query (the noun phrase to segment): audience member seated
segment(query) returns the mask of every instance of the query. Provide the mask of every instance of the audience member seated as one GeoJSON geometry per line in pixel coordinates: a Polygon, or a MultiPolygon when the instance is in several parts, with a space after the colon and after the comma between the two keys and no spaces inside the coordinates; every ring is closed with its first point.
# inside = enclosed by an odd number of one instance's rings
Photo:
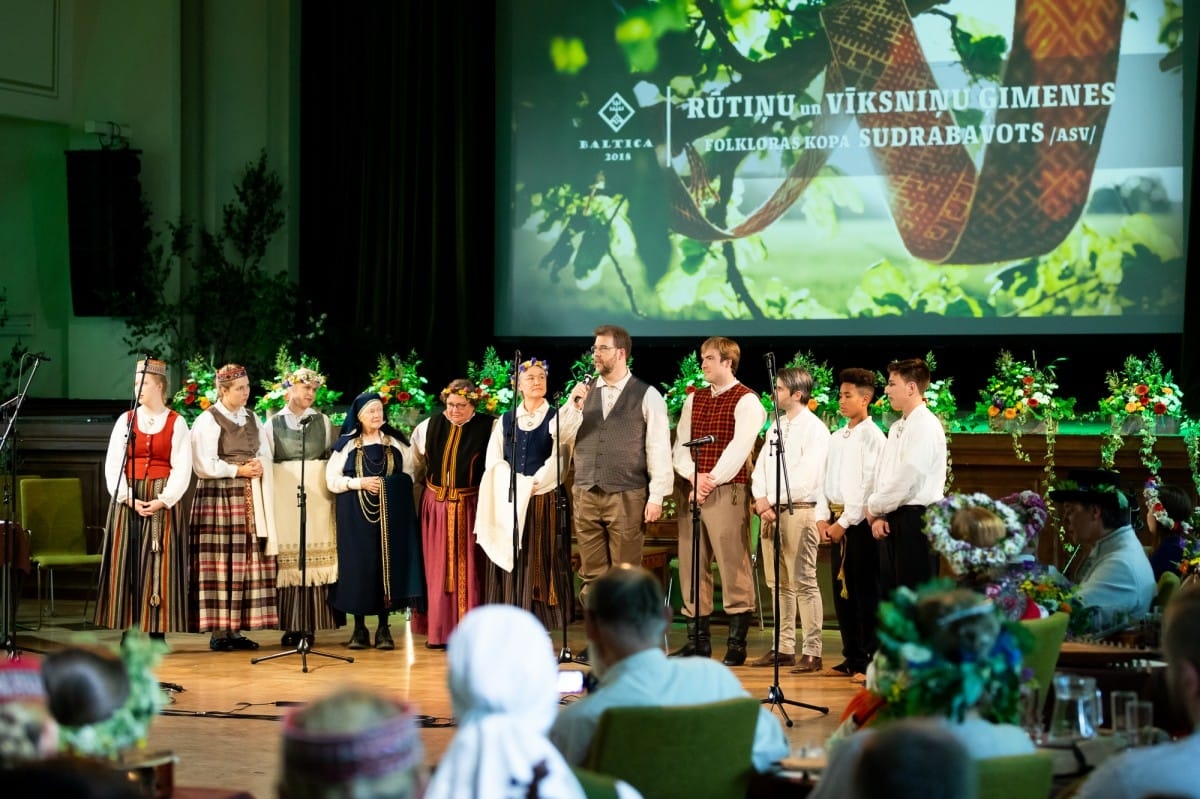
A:
{"type": "MultiPolygon", "coordinates": [[[[654,705],[661,706],[701,704],[749,695],[728,667],[706,658],[668,658],[661,648],[669,617],[659,581],[643,568],[622,564],[613,568],[593,584],[586,599],[584,618],[591,665],[598,684],[591,694],[562,710],[550,731],[550,738],[571,764],[582,764],[601,714],[609,707],[654,705]]],[[[753,766],[761,772],[790,752],[779,722],[765,708],[760,711],[753,748],[753,766]]]]}
{"type": "Polygon", "coordinates": [[[891,600],[880,604],[879,647],[867,671],[867,687],[852,699],[843,716],[843,723],[830,740],[831,764],[812,796],[816,799],[846,796],[859,755],[874,730],[858,730],[867,725],[882,727],[899,718],[933,717],[963,745],[973,760],[1034,753],[1035,747],[1027,733],[1018,725],[1024,654],[1031,645],[1029,633],[1007,618],[985,597],[969,589],[954,588],[949,580],[935,580],[914,591],[902,587],[894,592],[891,600]]]}
{"type": "Polygon", "coordinates": [[[1131,525],[1129,500],[1121,489],[1118,475],[1110,470],[1070,470],[1067,479],[1057,484],[1049,495],[1059,506],[1059,514],[1068,536],[1088,553],[1076,574],[1080,599],[1086,611],[1096,617],[1093,626],[1098,630],[1119,628],[1146,615],[1155,594],[1156,582],[1148,559],[1131,525]]]}
{"type": "MultiPolygon", "coordinates": [[[[449,686],[458,729],[433,776],[424,799],[461,799],[518,796],[539,799],[584,799],[584,791],[568,764],[545,736],[558,711],[557,660],[546,628],[530,612],[508,605],[485,605],[469,611],[450,636],[447,653],[449,686]]],[[[618,796],[628,799],[641,796],[627,784],[618,782],[616,786],[618,796]]]]}
{"type": "Polygon", "coordinates": [[[150,639],[145,633],[131,631],[122,642],[119,658],[86,649],[72,648],[50,654],[42,661],[41,674],[45,688],[47,707],[58,724],[60,749],[77,755],[111,759],[117,758],[125,751],[145,744],[150,724],[164,704],[164,695],[152,670],[165,650],[165,643],[150,639]]]}
{"type": "Polygon", "coordinates": [[[406,705],[360,689],[345,689],[290,715],[284,725],[282,744],[282,772],[278,785],[279,799],[407,799],[420,797],[424,782],[422,771],[423,749],[413,716],[406,705]]]}
{"type": "Polygon", "coordinates": [[[959,585],[979,592],[990,598],[1009,619],[1040,618],[1044,613],[1034,600],[1023,593],[1021,587],[1025,579],[1044,574],[1046,570],[1034,561],[1029,553],[1048,516],[1044,501],[1033,491],[1024,491],[995,501],[983,493],[951,495],[930,506],[926,513],[926,530],[932,549],[946,559],[956,576],[959,585]]]}
{"type": "Polygon", "coordinates": [[[898,721],[881,729],[863,741],[852,780],[852,799],[877,799],[884,796],[890,799],[974,799],[977,792],[977,780],[974,762],[961,742],[943,727],[929,720],[910,719],[898,721]]]}
{"type": "Polygon", "coordinates": [[[1165,612],[1162,642],[1167,665],[1167,685],[1173,703],[1185,710],[1194,728],[1190,735],[1172,743],[1134,749],[1105,761],[1086,781],[1077,795],[1077,799],[1121,799],[1151,796],[1196,797],[1199,789],[1195,768],[1200,759],[1200,584],[1191,584],[1176,591],[1165,612]]]}
{"type": "Polygon", "coordinates": [[[36,659],[26,658],[10,659],[0,658],[0,769],[13,768],[22,763],[52,756],[57,749],[57,727],[45,708],[45,694],[39,670],[40,664],[36,659]]]}
{"type": "Polygon", "coordinates": [[[1178,572],[1184,549],[1185,539],[1192,533],[1192,519],[1195,507],[1187,492],[1182,487],[1166,484],[1160,485],[1152,478],[1145,486],[1144,495],[1146,502],[1146,522],[1148,531],[1154,536],[1155,546],[1149,558],[1155,581],[1168,572],[1178,572]]]}

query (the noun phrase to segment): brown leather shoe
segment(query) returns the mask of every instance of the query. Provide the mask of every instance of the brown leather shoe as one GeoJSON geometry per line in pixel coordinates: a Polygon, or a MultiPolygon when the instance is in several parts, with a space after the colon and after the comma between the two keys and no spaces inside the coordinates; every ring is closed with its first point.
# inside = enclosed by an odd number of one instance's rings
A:
{"type": "Polygon", "coordinates": [[[822,658],[805,654],[800,659],[797,666],[791,669],[789,673],[813,673],[822,671],[822,658]]]}
{"type": "Polygon", "coordinates": [[[747,665],[754,667],[771,667],[775,665],[777,659],[780,666],[792,666],[796,663],[794,654],[788,653],[777,654],[773,649],[747,665]]]}

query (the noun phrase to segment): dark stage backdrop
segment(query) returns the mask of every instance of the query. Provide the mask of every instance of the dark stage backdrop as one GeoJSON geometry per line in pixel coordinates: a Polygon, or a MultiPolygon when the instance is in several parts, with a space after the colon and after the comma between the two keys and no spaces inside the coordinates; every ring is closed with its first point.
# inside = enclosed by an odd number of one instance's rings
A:
{"type": "MultiPolygon", "coordinates": [[[[466,360],[479,358],[487,344],[495,344],[503,356],[517,346],[552,360],[551,389],[561,385],[569,365],[590,342],[591,319],[579,318],[576,330],[549,338],[498,338],[495,334],[496,253],[510,251],[512,113],[495,99],[510,97],[506,65],[514,56],[496,41],[513,0],[493,4],[407,3],[304,4],[302,22],[300,279],[306,299],[328,315],[326,334],[317,353],[336,387],[353,393],[366,381],[378,354],[418,350],[433,389],[464,371],[466,360]]],[[[1007,348],[1023,360],[1035,353],[1039,364],[1066,357],[1058,372],[1067,394],[1079,397],[1081,410],[1091,409],[1102,392],[1104,371],[1117,368],[1126,354],[1158,351],[1183,384],[1193,415],[1199,414],[1194,348],[1196,280],[1184,294],[1184,334],[1132,334],[1117,316],[1097,336],[1025,335],[1018,328],[1007,335],[875,335],[870,319],[856,320],[854,335],[813,338],[782,330],[736,331],[744,349],[741,377],[759,391],[767,383],[760,356],[770,349],[783,361],[799,350],[810,350],[836,368],[863,366],[880,369],[892,358],[936,353],[940,376],[955,375],[959,407],[969,408],[990,372],[998,349],[1007,348]]],[[[677,362],[707,335],[733,332],[716,319],[711,327],[670,336],[635,335],[634,370],[657,384],[674,378],[677,362]]],[[[542,317],[541,308],[557,299],[532,289],[511,297],[507,318],[542,317]]],[[[1190,176],[1194,148],[1192,100],[1186,99],[1183,173],[1190,176]]],[[[1196,69],[1194,51],[1183,65],[1183,98],[1195,98],[1196,69]]],[[[1194,209],[1190,179],[1184,184],[1185,206],[1194,209]]],[[[626,307],[613,304],[614,320],[629,314],[626,307]]],[[[1183,228],[1190,229],[1195,210],[1185,211],[1183,228]]],[[[1195,39],[1194,14],[1188,32],[1195,39]]]]}

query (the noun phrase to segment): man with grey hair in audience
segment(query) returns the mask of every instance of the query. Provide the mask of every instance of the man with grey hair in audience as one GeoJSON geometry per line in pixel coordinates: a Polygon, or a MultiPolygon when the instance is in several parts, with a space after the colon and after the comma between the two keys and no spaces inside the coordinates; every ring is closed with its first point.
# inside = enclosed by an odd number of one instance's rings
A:
{"type": "MultiPolygon", "coordinates": [[[[548,736],[570,764],[583,764],[601,714],[610,707],[691,705],[710,703],[749,695],[728,667],[706,658],[668,658],[661,647],[670,616],[659,581],[643,568],[623,564],[614,567],[592,585],[583,614],[596,687],[588,696],[563,709],[553,725],[548,736]]],[[[760,710],[751,757],[756,770],[762,771],[788,754],[789,747],[778,721],[766,710],[760,710]]]]}

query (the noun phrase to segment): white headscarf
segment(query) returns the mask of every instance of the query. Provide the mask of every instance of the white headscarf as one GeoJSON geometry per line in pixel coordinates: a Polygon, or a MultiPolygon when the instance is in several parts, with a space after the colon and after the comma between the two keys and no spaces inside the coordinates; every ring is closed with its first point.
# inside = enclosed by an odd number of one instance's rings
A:
{"type": "Polygon", "coordinates": [[[523,797],[538,766],[544,766],[545,774],[538,782],[539,799],[583,799],[584,792],[565,761],[546,735],[558,712],[557,663],[549,636],[540,622],[529,612],[509,605],[485,605],[468,612],[450,638],[448,646],[448,678],[458,730],[441,760],[425,795],[426,799],[461,799],[465,797],[523,797]]]}

